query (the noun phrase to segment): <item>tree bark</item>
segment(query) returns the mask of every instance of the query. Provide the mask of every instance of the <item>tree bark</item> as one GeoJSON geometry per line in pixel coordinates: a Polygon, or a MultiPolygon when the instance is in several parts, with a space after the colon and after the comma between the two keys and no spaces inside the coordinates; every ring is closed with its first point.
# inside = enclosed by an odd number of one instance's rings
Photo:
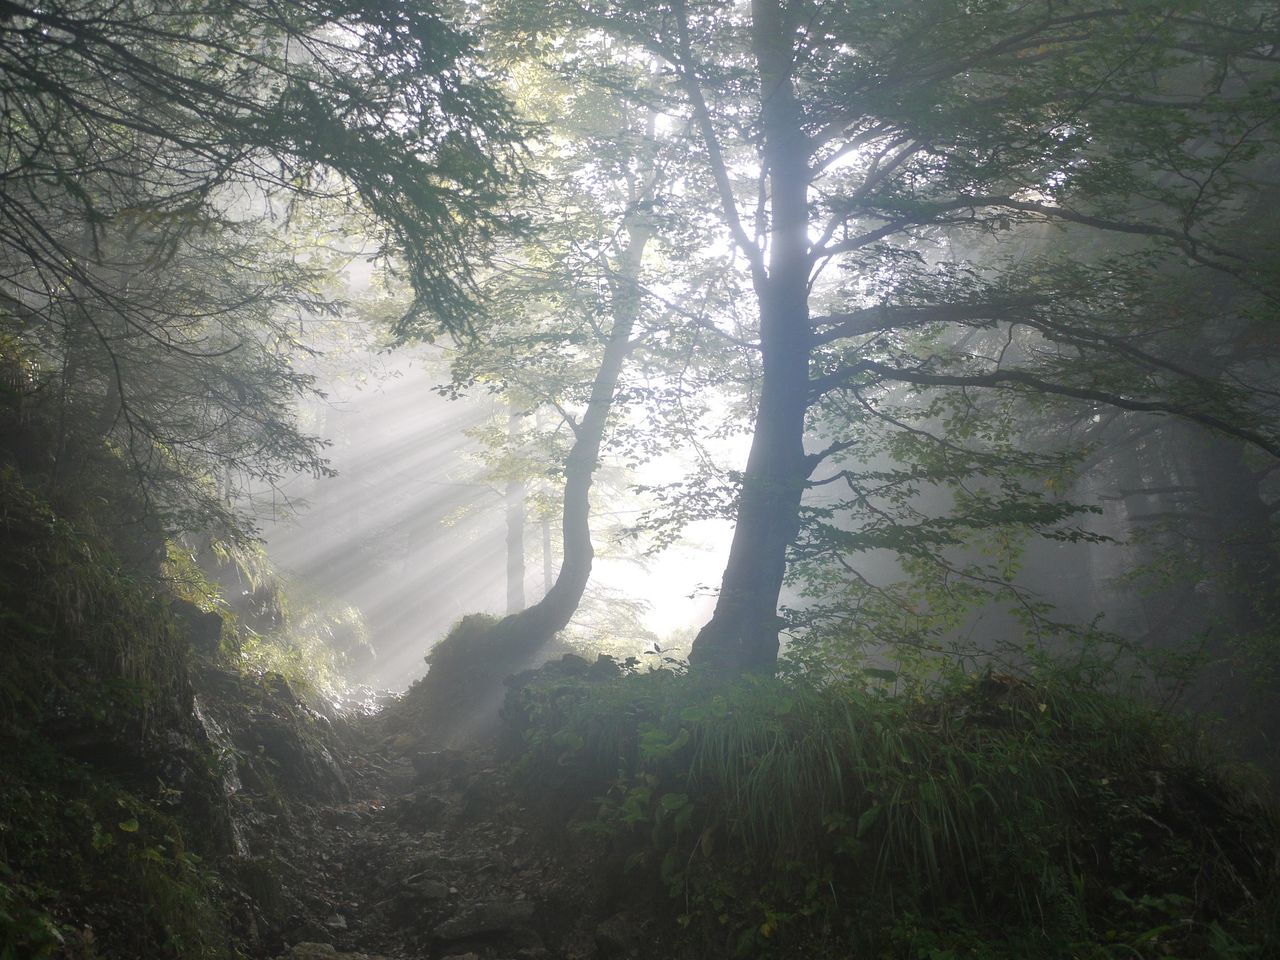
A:
{"type": "Polygon", "coordinates": [[[554,579],[554,569],[552,551],[551,522],[547,516],[543,516],[540,521],[543,574],[543,596],[549,591],[554,579]]]}
{"type": "Polygon", "coordinates": [[[752,0],[752,42],[760,76],[764,159],[767,168],[772,219],[767,270],[754,278],[759,307],[762,368],[761,392],[730,552],[714,614],[695,639],[690,659],[694,664],[721,673],[772,670],[778,653],[780,621],[777,612],[788,548],[798,533],[801,498],[811,469],[803,448],[811,342],[808,302],[809,259],[807,230],[809,222],[807,195],[810,146],[801,126],[802,115],[793,84],[789,23],[778,0],[752,0]]]}
{"type": "Polygon", "coordinates": [[[590,491],[599,461],[600,451],[622,368],[631,349],[631,336],[640,312],[639,278],[643,252],[653,230],[646,217],[633,213],[626,226],[628,243],[617,260],[612,326],[582,419],[575,427],[575,439],[566,461],[562,524],[562,562],[554,583],[539,602],[503,620],[496,629],[512,633],[526,653],[533,653],[567,625],[576,610],[588,582],[594,558],[590,529],[590,491]]]}
{"type": "MultiPolygon", "coordinates": [[[[525,559],[524,538],[525,516],[525,484],[523,480],[513,476],[505,485],[504,497],[506,509],[507,614],[516,613],[525,607],[525,559]]],[[[520,416],[512,409],[508,419],[508,442],[514,446],[518,438],[520,416]]]]}
{"type": "Polygon", "coordinates": [[[538,651],[569,623],[586,589],[594,558],[590,527],[590,492],[621,371],[632,348],[631,338],[641,307],[639,280],[644,249],[653,232],[647,216],[635,213],[623,225],[629,242],[619,255],[614,272],[614,319],[581,421],[574,425],[575,439],[566,461],[562,527],[562,563],[554,582],[540,601],[478,630],[472,618],[465,618],[449,636],[432,648],[428,658],[430,670],[419,686],[426,737],[439,746],[454,746],[494,734],[506,676],[526,668],[538,651]]]}

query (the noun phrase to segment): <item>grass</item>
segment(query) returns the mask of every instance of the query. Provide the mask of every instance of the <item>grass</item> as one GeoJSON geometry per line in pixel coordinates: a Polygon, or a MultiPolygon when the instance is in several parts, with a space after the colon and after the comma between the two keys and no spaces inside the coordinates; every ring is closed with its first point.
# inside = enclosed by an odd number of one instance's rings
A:
{"type": "Polygon", "coordinates": [[[186,650],[155,584],[147,584],[119,564],[103,539],[60,518],[47,503],[24,487],[13,470],[0,468],[0,639],[10,662],[22,668],[0,672],[0,720],[12,725],[33,723],[55,703],[58,712],[70,709],[102,712],[107,707],[83,689],[86,670],[96,683],[95,694],[120,694],[131,701],[128,711],[144,724],[180,700],[186,681],[186,650]]]}
{"type": "Polygon", "coordinates": [[[525,693],[525,750],[521,764],[534,795],[547,798],[549,808],[575,809],[580,827],[604,832],[629,851],[631,863],[680,904],[687,925],[711,945],[764,956],[878,956],[1026,956],[1161,956],[1210,957],[1223,943],[1259,951],[1276,946],[1268,927],[1274,903],[1276,832],[1273,817],[1207,762],[1196,735],[1130,699],[1084,688],[1064,676],[956,678],[930,692],[897,696],[857,683],[824,684],[766,679],[716,689],[695,678],[660,672],[596,684],[558,679],[525,693]],[[967,952],[972,941],[987,944],[979,955],[967,952]]]}

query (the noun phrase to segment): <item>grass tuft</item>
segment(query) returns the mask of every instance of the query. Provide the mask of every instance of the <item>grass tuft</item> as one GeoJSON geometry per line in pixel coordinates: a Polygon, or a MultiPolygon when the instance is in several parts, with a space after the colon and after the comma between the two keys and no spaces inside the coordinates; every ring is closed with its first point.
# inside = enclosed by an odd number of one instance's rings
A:
{"type": "Polygon", "coordinates": [[[523,770],[532,791],[558,809],[575,809],[579,826],[611,836],[655,885],[684,904],[684,920],[711,943],[762,956],[843,956],[853,949],[894,956],[1094,956],[1206,956],[1223,937],[1261,951],[1274,945],[1267,930],[1276,884],[1277,826],[1269,813],[1205,762],[1202,744],[1191,732],[1131,699],[1080,687],[1066,676],[954,678],[929,694],[894,695],[860,684],[758,678],[720,689],[697,678],[660,671],[594,683],[560,679],[526,689],[523,770]],[[960,949],[971,940],[987,944],[979,954],[960,949]]]}

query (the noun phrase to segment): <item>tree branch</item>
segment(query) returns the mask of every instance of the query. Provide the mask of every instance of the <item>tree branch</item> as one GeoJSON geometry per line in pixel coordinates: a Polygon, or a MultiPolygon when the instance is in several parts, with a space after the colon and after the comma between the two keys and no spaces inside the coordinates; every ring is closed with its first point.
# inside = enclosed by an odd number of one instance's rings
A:
{"type": "Polygon", "coordinates": [[[998,370],[985,374],[949,374],[933,373],[919,368],[909,369],[898,368],[871,360],[863,360],[841,372],[812,382],[814,397],[839,388],[860,373],[873,373],[885,379],[925,386],[994,388],[1023,387],[1031,391],[1093,402],[1126,410],[1173,415],[1245,441],[1280,459],[1280,440],[1256,430],[1235,424],[1218,416],[1194,408],[1164,400],[1147,400],[1128,397],[1096,388],[1080,387],[1049,381],[1025,371],[1013,370],[998,370]]]}

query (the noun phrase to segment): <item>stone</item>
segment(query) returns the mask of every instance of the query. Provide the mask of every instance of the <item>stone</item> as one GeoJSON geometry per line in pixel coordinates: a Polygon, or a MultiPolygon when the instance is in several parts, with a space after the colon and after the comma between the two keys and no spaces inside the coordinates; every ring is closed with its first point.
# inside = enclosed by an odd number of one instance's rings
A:
{"type": "Polygon", "coordinates": [[[262,752],[278,769],[280,778],[294,789],[329,800],[350,801],[350,790],[341,769],[328,749],[314,737],[303,736],[303,723],[297,716],[283,713],[279,715],[260,713],[254,717],[249,732],[262,752]]]}
{"type": "Polygon", "coordinates": [[[332,944],[316,942],[302,942],[293,945],[290,949],[280,956],[277,960],[387,960],[383,957],[359,953],[346,953],[337,951],[332,944]]]}
{"type": "Polygon", "coordinates": [[[308,942],[302,942],[295,945],[280,957],[290,960],[326,960],[326,958],[333,958],[337,957],[337,951],[332,944],[308,942]]]}
{"type": "Polygon", "coordinates": [[[452,748],[415,754],[410,757],[410,761],[415,771],[415,783],[420,784],[440,781],[454,777],[465,771],[467,764],[466,756],[461,752],[452,748]]]}
{"type": "Polygon", "coordinates": [[[395,812],[396,820],[402,825],[419,829],[426,829],[439,823],[448,807],[447,802],[441,797],[427,792],[418,792],[401,799],[397,804],[395,812]]]}
{"type": "Polygon", "coordinates": [[[488,901],[468,904],[433,930],[435,938],[446,941],[454,941],[479,936],[510,932],[524,926],[534,915],[534,904],[528,901],[488,901]]]}
{"type": "Polygon", "coordinates": [[[601,922],[595,929],[595,939],[597,954],[600,958],[630,957],[639,955],[639,945],[641,941],[641,931],[635,922],[625,913],[618,913],[601,922]]]}
{"type": "Polygon", "coordinates": [[[419,902],[433,903],[448,899],[450,892],[449,885],[433,877],[416,876],[405,879],[404,884],[419,902]]]}
{"type": "Polygon", "coordinates": [[[223,623],[222,617],[217,612],[205,612],[192,602],[175,598],[171,603],[171,609],[178,624],[186,633],[193,649],[199,654],[208,657],[216,657],[219,652],[223,623]]]}

